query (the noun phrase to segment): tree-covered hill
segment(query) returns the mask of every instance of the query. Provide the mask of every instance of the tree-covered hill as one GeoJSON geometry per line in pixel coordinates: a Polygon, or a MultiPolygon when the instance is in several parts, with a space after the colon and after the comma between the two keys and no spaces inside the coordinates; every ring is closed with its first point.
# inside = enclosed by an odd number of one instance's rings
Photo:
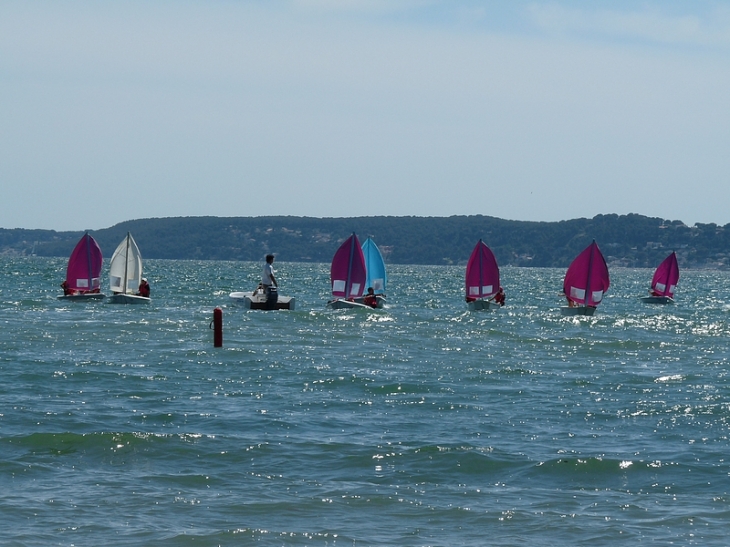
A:
{"type": "MultiPolygon", "coordinates": [[[[654,267],[673,249],[677,252],[681,267],[727,269],[730,265],[730,225],[700,224],[690,227],[681,222],[630,214],[626,215],[607,215],[556,222],[530,222],[505,220],[487,216],[318,218],[281,216],[263,217],[185,217],[132,220],[91,232],[108,258],[127,231],[132,232],[145,258],[224,260],[261,260],[265,253],[274,252],[280,261],[329,262],[339,244],[353,231],[361,238],[373,237],[389,263],[410,264],[464,264],[477,240],[481,238],[492,248],[500,265],[551,267],[565,267],[592,239],[596,240],[610,264],[632,267],[654,267]]],[[[0,229],[0,253],[17,255],[68,256],[82,233],[45,230],[0,229]]]]}

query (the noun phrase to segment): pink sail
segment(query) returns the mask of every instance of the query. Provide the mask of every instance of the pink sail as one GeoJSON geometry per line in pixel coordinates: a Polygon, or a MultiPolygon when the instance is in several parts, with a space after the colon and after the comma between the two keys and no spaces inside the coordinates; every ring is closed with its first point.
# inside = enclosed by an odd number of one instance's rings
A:
{"type": "Polygon", "coordinates": [[[564,291],[567,298],[580,305],[595,307],[602,301],[604,294],[608,289],[610,285],[608,269],[603,255],[594,240],[589,246],[576,257],[569,267],[564,280],[564,291]]]}
{"type": "Polygon", "coordinates": [[[673,252],[657,267],[651,283],[651,287],[653,296],[664,296],[673,298],[679,278],[679,273],[678,264],[675,252],[673,252]]]}
{"type": "Polygon", "coordinates": [[[357,236],[353,233],[339,248],[334,255],[331,266],[331,276],[332,293],[335,298],[356,298],[362,296],[365,288],[366,276],[366,267],[363,252],[357,236]]]}
{"type": "Polygon", "coordinates": [[[81,239],[75,247],[69,259],[67,270],[66,279],[67,288],[75,291],[84,292],[96,290],[100,289],[100,275],[103,261],[101,249],[95,240],[87,233],[81,239]]]}
{"type": "Polygon", "coordinates": [[[485,298],[489,298],[498,292],[500,286],[499,269],[494,255],[487,245],[480,239],[474,248],[467,264],[465,279],[465,283],[466,297],[468,301],[485,298]]]}

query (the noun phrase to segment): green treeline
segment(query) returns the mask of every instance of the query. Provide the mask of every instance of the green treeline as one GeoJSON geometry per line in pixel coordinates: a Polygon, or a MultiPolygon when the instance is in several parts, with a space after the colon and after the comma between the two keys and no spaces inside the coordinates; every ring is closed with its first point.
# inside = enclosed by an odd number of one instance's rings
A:
{"type": "MultiPolygon", "coordinates": [[[[480,237],[494,252],[500,265],[547,267],[565,267],[593,238],[597,241],[610,265],[633,267],[654,267],[672,250],[676,251],[681,267],[723,269],[730,267],[730,225],[700,224],[690,227],[681,222],[648,217],[636,214],[620,215],[614,214],[556,222],[530,222],[505,220],[487,216],[314,218],[283,216],[261,217],[187,217],[146,219],[127,221],[108,228],[90,232],[99,242],[105,257],[109,257],[128,230],[134,235],[144,258],[215,260],[260,260],[268,252],[276,253],[278,261],[305,262],[329,262],[339,244],[354,231],[362,241],[369,236],[375,240],[388,263],[407,264],[465,264],[474,245],[480,237]]],[[[68,256],[83,232],[59,232],[47,230],[0,229],[0,253],[13,255],[68,256]]]]}

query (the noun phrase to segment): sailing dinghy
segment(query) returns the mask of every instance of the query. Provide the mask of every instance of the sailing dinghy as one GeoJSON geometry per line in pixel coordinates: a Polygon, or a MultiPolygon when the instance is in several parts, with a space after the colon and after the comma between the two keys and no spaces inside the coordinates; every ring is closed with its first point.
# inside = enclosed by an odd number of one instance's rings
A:
{"type": "Polygon", "coordinates": [[[333,299],[327,303],[327,307],[335,309],[357,308],[372,309],[371,306],[356,302],[363,294],[367,277],[365,260],[360,243],[354,232],[350,237],[345,240],[336,252],[332,260],[330,276],[333,299]]]}
{"type": "Polygon", "coordinates": [[[365,287],[368,291],[371,287],[373,290],[373,295],[365,296],[355,299],[355,302],[382,309],[386,301],[386,297],[385,293],[387,281],[387,277],[384,260],[380,251],[376,244],[371,238],[367,238],[361,246],[365,262],[366,270],[366,276],[365,287]]]}
{"type": "Polygon", "coordinates": [[[652,279],[650,292],[650,296],[641,297],[641,302],[652,304],[664,304],[675,303],[673,298],[679,278],[679,273],[678,264],[675,252],[671,252],[657,268],[652,279]]]}
{"type": "Polygon", "coordinates": [[[480,239],[473,249],[467,264],[465,279],[466,300],[469,311],[500,309],[500,305],[493,299],[500,289],[500,282],[499,269],[494,254],[484,242],[480,239]]]}
{"type": "Polygon", "coordinates": [[[77,301],[99,300],[105,297],[100,291],[100,276],[103,260],[101,249],[93,237],[86,233],[78,242],[70,256],[65,280],[62,285],[65,293],[57,299],[77,301]]]}
{"type": "Polygon", "coordinates": [[[114,252],[110,265],[110,288],[113,293],[109,300],[111,303],[134,304],[150,303],[150,298],[136,294],[142,279],[142,258],[138,247],[131,234],[127,232],[127,236],[123,239],[114,252]]]}
{"type": "Polygon", "coordinates": [[[563,291],[570,305],[561,307],[561,314],[566,315],[587,315],[592,316],[610,285],[608,269],[604,258],[594,239],[591,244],[578,255],[570,265],[565,276],[563,291]]]}
{"type": "MultiPolygon", "coordinates": [[[[263,289],[256,289],[255,291],[241,292],[233,292],[228,295],[232,302],[248,310],[268,310],[266,302],[266,296],[263,289]]],[[[275,310],[291,310],[295,309],[296,299],[292,296],[280,296],[276,303],[275,310]]]]}
{"type": "MultiPolygon", "coordinates": [[[[278,296],[274,307],[269,307],[267,295],[261,283],[258,288],[253,291],[243,292],[233,292],[228,295],[232,302],[246,309],[263,310],[295,310],[295,298],[287,296],[278,296]]],[[[276,286],[270,290],[279,290],[276,286]]]]}
{"type": "MultiPolygon", "coordinates": [[[[228,295],[232,302],[246,309],[263,310],[267,310],[267,297],[263,289],[258,289],[246,292],[233,292],[228,295]]],[[[281,310],[295,310],[295,298],[287,296],[279,296],[274,308],[272,309],[281,310]]]]}

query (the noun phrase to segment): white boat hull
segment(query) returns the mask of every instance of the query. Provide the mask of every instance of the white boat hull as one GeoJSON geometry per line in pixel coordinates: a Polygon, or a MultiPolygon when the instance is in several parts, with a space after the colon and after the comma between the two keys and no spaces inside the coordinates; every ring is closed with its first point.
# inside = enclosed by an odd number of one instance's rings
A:
{"type": "Polygon", "coordinates": [[[150,298],[136,295],[128,294],[121,294],[114,294],[109,297],[108,302],[114,304],[149,304],[151,300],[150,298]]]}
{"type": "Polygon", "coordinates": [[[105,297],[105,295],[101,293],[83,293],[85,294],[65,295],[61,295],[57,297],[59,300],[70,301],[84,302],[88,301],[103,300],[105,297]]]}
{"type": "Polygon", "coordinates": [[[337,299],[327,302],[327,307],[333,309],[363,309],[370,310],[375,309],[370,306],[354,301],[342,299],[337,299]]]}
{"type": "MultiPolygon", "coordinates": [[[[257,292],[254,296],[254,293],[250,291],[248,292],[233,292],[229,294],[229,298],[236,304],[246,309],[266,310],[266,295],[262,292],[257,292]]],[[[277,310],[295,310],[295,297],[279,296],[275,308],[277,310]]]]}
{"type": "Polygon", "coordinates": [[[643,303],[652,304],[674,304],[674,300],[670,297],[666,296],[646,296],[644,297],[640,297],[640,299],[643,303]]]}
{"type": "Polygon", "coordinates": [[[567,306],[563,306],[561,309],[561,314],[567,316],[593,316],[595,312],[596,308],[591,306],[577,306],[573,307],[567,306]]]}
{"type": "Polygon", "coordinates": [[[467,303],[468,309],[470,311],[493,310],[498,310],[501,306],[495,302],[483,299],[476,299],[478,300],[471,301],[467,303]]]}

